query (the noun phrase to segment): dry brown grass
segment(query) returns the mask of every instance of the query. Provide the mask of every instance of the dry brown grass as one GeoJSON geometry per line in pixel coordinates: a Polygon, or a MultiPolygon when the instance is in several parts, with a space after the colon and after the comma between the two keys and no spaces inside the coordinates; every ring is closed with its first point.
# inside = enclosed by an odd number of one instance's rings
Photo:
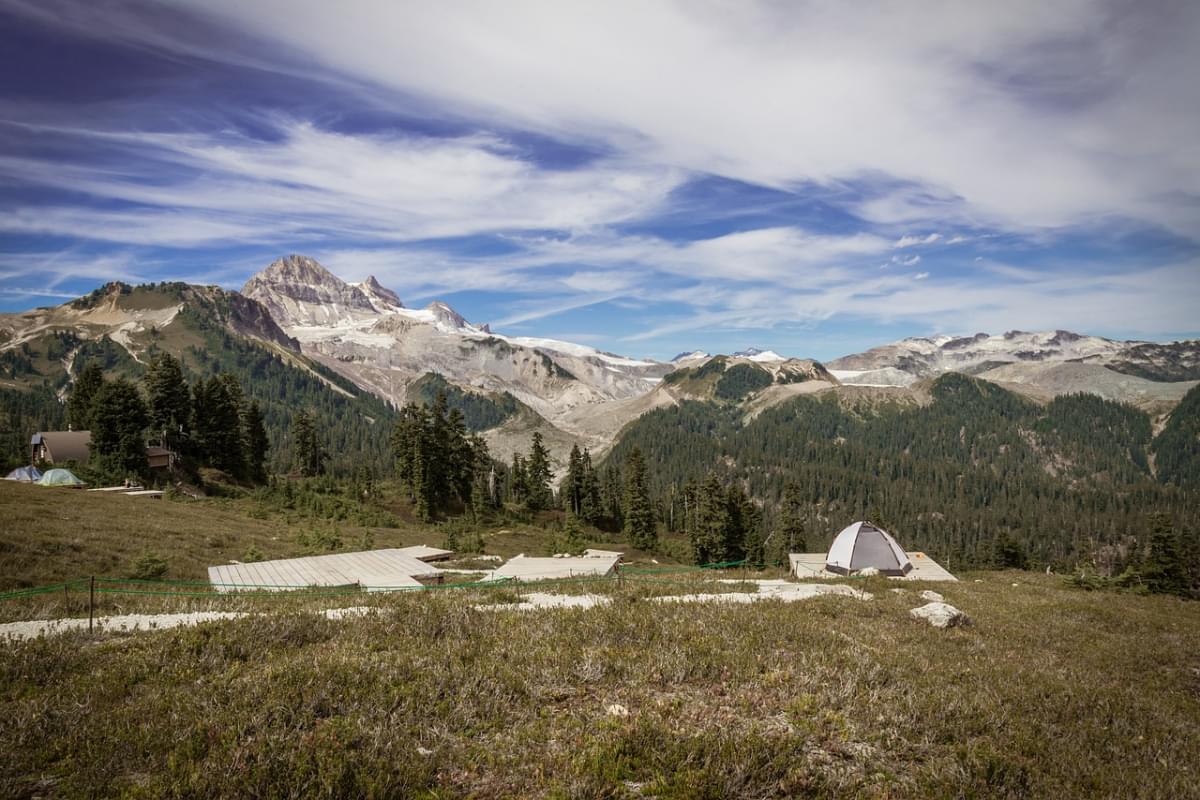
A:
{"type": "Polygon", "coordinates": [[[330,622],[303,608],[318,601],[278,600],[276,613],[184,630],[102,638],[79,634],[0,647],[0,753],[0,794],[7,796],[182,796],[889,797],[1195,797],[1200,756],[1200,606],[1169,598],[1079,592],[1041,575],[995,573],[938,589],[975,619],[971,627],[940,632],[908,617],[916,591],[898,595],[879,580],[871,602],[829,597],[790,604],[660,606],[635,582],[603,584],[618,598],[607,608],[520,613],[476,611],[477,592],[447,591],[343,600],[379,606],[378,616],[330,622]],[[606,712],[614,702],[628,708],[628,717],[606,712]]]}
{"type": "MultiPolygon", "coordinates": [[[[313,552],[302,540],[304,533],[336,531],[344,551],[421,544],[440,546],[444,535],[436,526],[415,522],[405,513],[394,514],[396,527],[373,527],[307,518],[301,513],[264,509],[254,498],[156,500],[0,481],[0,591],[43,585],[90,576],[128,577],[135,559],[149,551],[164,557],[169,567],[163,578],[178,580],[207,580],[207,566],[243,559],[252,547],[266,559],[293,557],[313,552]]],[[[482,532],[486,552],[508,557],[519,552],[543,555],[554,537],[544,529],[525,524],[496,525],[482,532]]],[[[386,506],[404,512],[404,505],[390,501],[386,506]]]]}

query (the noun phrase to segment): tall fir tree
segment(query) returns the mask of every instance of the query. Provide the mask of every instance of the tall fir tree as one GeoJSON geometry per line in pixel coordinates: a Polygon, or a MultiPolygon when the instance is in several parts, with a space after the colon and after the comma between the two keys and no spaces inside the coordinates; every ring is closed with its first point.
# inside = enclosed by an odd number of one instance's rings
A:
{"type": "Polygon", "coordinates": [[[1151,592],[1186,596],[1190,589],[1188,577],[1180,547],[1179,535],[1170,517],[1166,514],[1156,513],[1149,516],[1150,532],[1146,559],[1140,571],[1143,582],[1151,592]]]}
{"type": "Polygon", "coordinates": [[[163,352],[152,359],[143,377],[143,381],[146,391],[150,436],[162,445],[176,452],[185,452],[188,430],[191,423],[191,395],[179,361],[170,354],[163,352]]]}
{"type": "Polygon", "coordinates": [[[90,456],[93,467],[118,480],[129,475],[146,476],[148,471],[144,434],[149,417],[146,407],[136,385],[124,378],[117,378],[111,381],[105,381],[96,393],[93,402],[90,456]]]}
{"type": "Polygon", "coordinates": [[[295,460],[295,467],[300,474],[308,478],[323,474],[327,455],[320,441],[313,417],[306,409],[297,412],[293,418],[292,425],[293,452],[295,460]]]}
{"type": "Polygon", "coordinates": [[[646,481],[646,467],[641,451],[635,447],[630,453],[624,464],[625,483],[623,508],[624,522],[624,533],[634,548],[646,551],[653,550],[657,543],[657,535],[655,521],[646,481]]]}
{"type": "Polygon", "coordinates": [[[242,419],[243,438],[245,447],[245,460],[247,477],[257,483],[263,483],[267,480],[266,467],[267,453],[269,446],[263,415],[257,401],[252,401],[246,409],[242,419]]]}
{"type": "Polygon", "coordinates": [[[97,393],[105,382],[103,371],[100,365],[93,361],[86,364],[75,378],[72,387],[67,406],[67,423],[72,430],[79,431],[90,430],[93,424],[92,420],[93,404],[97,393]]]}
{"type": "Polygon", "coordinates": [[[526,508],[532,511],[546,510],[553,506],[553,493],[550,485],[553,475],[550,465],[549,455],[540,432],[534,432],[526,468],[526,482],[527,496],[525,500],[526,508]]]}
{"type": "Polygon", "coordinates": [[[807,548],[805,529],[804,503],[800,488],[792,481],[785,486],[782,500],[779,507],[775,528],[769,539],[764,557],[776,565],[786,563],[788,554],[805,552],[807,548]]]}
{"type": "Polygon", "coordinates": [[[559,495],[562,508],[580,517],[582,508],[584,486],[583,463],[583,456],[578,444],[573,444],[568,459],[566,474],[561,485],[559,495]]]}
{"type": "Polygon", "coordinates": [[[581,465],[579,513],[580,518],[589,524],[595,525],[599,523],[603,513],[601,493],[599,476],[592,463],[590,452],[585,448],[581,455],[581,465]]]}
{"type": "Polygon", "coordinates": [[[694,526],[689,530],[695,562],[700,565],[719,562],[724,558],[729,521],[727,495],[715,474],[710,473],[704,483],[697,490],[694,526]]]}
{"type": "Polygon", "coordinates": [[[527,472],[525,462],[520,453],[514,452],[512,456],[509,472],[509,500],[514,503],[523,505],[529,493],[528,488],[527,472]]]}
{"type": "Polygon", "coordinates": [[[195,447],[201,461],[234,477],[243,478],[245,471],[241,416],[242,389],[233,375],[220,374],[211,376],[206,380],[198,380],[193,388],[193,427],[195,447]]]}
{"type": "Polygon", "coordinates": [[[623,484],[620,469],[615,465],[610,463],[605,466],[600,480],[601,516],[606,520],[609,527],[615,530],[622,530],[624,525],[623,512],[623,484]]]}

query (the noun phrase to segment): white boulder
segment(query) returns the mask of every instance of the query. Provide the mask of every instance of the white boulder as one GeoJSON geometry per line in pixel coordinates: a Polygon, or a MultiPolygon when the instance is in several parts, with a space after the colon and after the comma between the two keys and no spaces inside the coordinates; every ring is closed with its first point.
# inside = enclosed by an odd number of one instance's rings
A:
{"type": "Polygon", "coordinates": [[[872,567],[868,567],[857,571],[857,576],[862,577],[873,577],[878,576],[882,573],[876,568],[872,567]]]}
{"type": "Polygon", "coordinates": [[[951,605],[941,602],[931,602],[924,606],[910,610],[910,614],[915,618],[924,620],[936,628],[946,628],[969,624],[970,620],[967,615],[951,605]]]}
{"type": "Polygon", "coordinates": [[[925,590],[920,593],[920,598],[929,602],[940,603],[944,602],[944,597],[940,594],[931,590],[925,590]]]}

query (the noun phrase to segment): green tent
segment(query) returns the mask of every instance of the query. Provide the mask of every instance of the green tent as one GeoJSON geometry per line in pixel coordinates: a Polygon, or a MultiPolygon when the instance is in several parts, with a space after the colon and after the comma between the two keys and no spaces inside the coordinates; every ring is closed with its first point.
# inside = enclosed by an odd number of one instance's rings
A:
{"type": "Polygon", "coordinates": [[[41,479],[37,481],[38,485],[47,486],[83,486],[85,483],[68,470],[59,468],[55,468],[47,471],[42,475],[41,479]]]}

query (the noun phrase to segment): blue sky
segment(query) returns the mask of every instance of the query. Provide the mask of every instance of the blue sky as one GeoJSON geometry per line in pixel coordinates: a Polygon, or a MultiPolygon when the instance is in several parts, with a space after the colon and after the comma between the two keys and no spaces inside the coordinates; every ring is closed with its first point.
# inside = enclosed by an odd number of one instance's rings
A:
{"type": "Polygon", "coordinates": [[[109,281],[180,279],[234,287],[286,252],[309,254],[349,281],[373,274],[411,306],[443,298],[471,320],[508,333],[578,340],[616,352],[665,358],[692,349],[727,352],[751,345],[825,359],[909,335],[1060,328],[1124,338],[1195,338],[1200,321],[1200,4],[1069,1],[1058,3],[441,3],[185,0],[170,3],[0,0],[0,311],[57,303],[109,281]]]}

